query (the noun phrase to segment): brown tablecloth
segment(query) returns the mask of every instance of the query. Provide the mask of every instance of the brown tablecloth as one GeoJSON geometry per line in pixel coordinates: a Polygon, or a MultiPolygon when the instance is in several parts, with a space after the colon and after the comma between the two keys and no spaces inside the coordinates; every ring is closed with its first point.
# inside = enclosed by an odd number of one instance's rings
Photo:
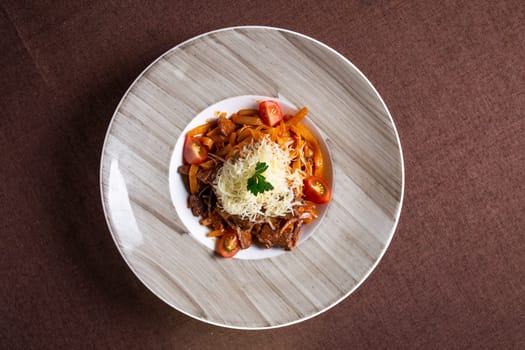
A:
{"type": "Polygon", "coordinates": [[[0,349],[145,349],[168,348],[218,349],[248,348],[277,349],[366,348],[525,349],[525,4],[521,1],[289,1],[224,1],[220,3],[189,1],[33,1],[3,0],[0,15],[0,116],[0,230],[0,349]],[[175,311],[154,296],[132,274],[117,251],[105,223],[99,193],[99,160],[106,129],[117,103],[133,80],[150,62],[171,47],[197,34],[224,27],[249,24],[270,25],[307,34],[333,47],[357,65],[376,87],[388,106],[399,131],[405,159],[406,180],[405,199],[396,235],[378,268],[355,293],[330,310],[305,322],[278,329],[259,331],[230,330],[202,323],[175,311]]]}

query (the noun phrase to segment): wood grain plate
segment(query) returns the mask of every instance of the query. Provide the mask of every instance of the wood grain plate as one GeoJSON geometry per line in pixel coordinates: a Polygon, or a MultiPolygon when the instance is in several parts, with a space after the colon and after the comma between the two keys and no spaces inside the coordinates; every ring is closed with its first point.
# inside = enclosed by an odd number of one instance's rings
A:
{"type": "Polygon", "coordinates": [[[404,186],[404,174],[401,148],[393,121],[383,101],[365,76],[350,62],[331,48],[306,36],[285,30],[265,27],[235,27],[207,33],[182,43],[165,53],[143,71],[126,93],[113,115],[103,147],[100,172],[102,201],[109,228],[119,250],[132,271],[154,294],[179,311],[203,321],[227,327],[253,329],[277,327],[298,322],[316,315],[337,304],[359,286],[378,263],[393,236],[400,213],[404,186]],[[218,101],[239,95],[259,95],[284,97],[297,106],[307,105],[310,110],[309,117],[326,137],[332,157],[334,176],[333,198],[325,217],[311,238],[292,251],[271,258],[255,260],[222,259],[194,239],[177,216],[169,191],[169,166],[174,146],[182,131],[196,114],[218,101]]]}

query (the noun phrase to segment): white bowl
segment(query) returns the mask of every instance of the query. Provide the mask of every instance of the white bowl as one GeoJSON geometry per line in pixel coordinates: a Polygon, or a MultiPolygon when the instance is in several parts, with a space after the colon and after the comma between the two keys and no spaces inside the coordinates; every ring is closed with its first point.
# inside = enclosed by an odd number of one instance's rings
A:
{"type": "MultiPolygon", "coordinates": [[[[187,196],[182,195],[187,189],[182,177],[176,169],[184,163],[182,158],[184,139],[187,132],[196,127],[205,123],[210,119],[214,119],[217,111],[224,112],[229,116],[241,109],[255,109],[259,106],[257,101],[272,100],[279,104],[284,114],[293,115],[299,110],[287,100],[273,97],[256,95],[245,95],[228,98],[211,105],[195,116],[180,135],[175,145],[170,162],[169,173],[170,194],[175,208],[180,219],[190,234],[199,242],[213,251],[216,243],[214,239],[206,236],[210,230],[199,223],[200,218],[193,216],[191,209],[187,205],[187,196]]],[[[280,255],[286,252],[283,248],[276,248],[267,249],[255,244],[247,249],[242,250],[233,257],[237,259],[264,259],[280,255]]],[[[319,142],[325,163],[325,171],[327,180],[331,185],[333,176],[330,156],[324,138],[307,116],[303,121],[319,142]]],[[[297,247],[309,238],[322,221],[329,204],[316,205],[318,217],[315,221],[301,228],[300,237],[297,247]]]]}

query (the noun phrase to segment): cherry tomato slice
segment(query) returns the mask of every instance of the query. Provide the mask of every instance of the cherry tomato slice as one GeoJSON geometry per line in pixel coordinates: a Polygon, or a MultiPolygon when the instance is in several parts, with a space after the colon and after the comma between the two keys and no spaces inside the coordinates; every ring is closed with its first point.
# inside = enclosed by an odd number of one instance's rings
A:
{"type": "Polygon", "coordinates": [[[185,162],[189,164],[199,164],[206,160],[208,155],[208,150],[199,140],[194,137],[190,136],[186,136],[183,149],[183,157],[185,162]]]}
{"type": "Polygon", "coordinates": [[[273,127],[277,124],[283,119],[283,115],[279,106],[276,102],[268,100],[260,103],[259,106],[259,115],[262,121],[266,124],[273,127]]]}
{"type": "Polygon", "coordinates": [[[331,191],[327,182],[324,178],[316,176],[312,176],[303,180],[303,193],[306,199],[319,204],[326,203],[330,200],[331,196],[331,191]]]}
{"type": "Polygon", "coordinates": [[[225,258],[232,258],[241,248],[237,236],[235,232],[230,231],[221,236],[217,243],[216,250],[219,254],[225,258]]]}

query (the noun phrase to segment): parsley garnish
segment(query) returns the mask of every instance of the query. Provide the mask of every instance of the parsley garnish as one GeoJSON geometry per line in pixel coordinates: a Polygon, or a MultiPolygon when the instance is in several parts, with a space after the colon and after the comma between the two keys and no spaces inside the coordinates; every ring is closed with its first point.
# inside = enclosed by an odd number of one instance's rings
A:
{"type": "Polygon", "coordinates": [[[266,180],[262,173],[268,169],[268,165],[264,162],[256,162],[255,173],[252,177],[248,179],[247,184],[247,188],[252,194],[257,195],[258,193],[262,193],[268,190],[272,190],[273,186],[268,182],[266,180]]]}

